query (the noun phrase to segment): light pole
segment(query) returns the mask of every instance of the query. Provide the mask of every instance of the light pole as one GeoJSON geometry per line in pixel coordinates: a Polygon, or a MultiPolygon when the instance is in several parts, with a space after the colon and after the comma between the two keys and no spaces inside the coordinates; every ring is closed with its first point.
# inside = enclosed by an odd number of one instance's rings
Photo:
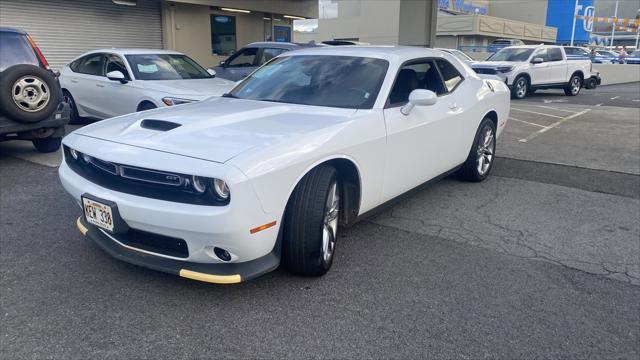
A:
{"type": "Polygon", "coordinates": [[[573,19],[572,32],[571,37],[570,46],[573,46],[574,45],[574,41],[576,22],[576,18],[578,11],[578,1],[580,0],[575,0],[574,10],[573,15],[573,19]]]}
{"type": "Polygon", "coordinates": [[[616,3],[614,15],[614,21],[615,21],[612,25],[612,32],[611,37],[610,48],[612,51],[614,43],[615,29],[617,22],[618,2],[619,4],[618,0],[616,0],[616,3]]]}

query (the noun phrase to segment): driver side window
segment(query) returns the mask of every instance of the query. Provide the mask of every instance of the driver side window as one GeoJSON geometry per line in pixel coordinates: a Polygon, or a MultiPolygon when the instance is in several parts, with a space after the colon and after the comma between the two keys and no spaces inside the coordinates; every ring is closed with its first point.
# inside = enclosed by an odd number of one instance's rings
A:
{"type": "Polygon", "coordinates": [[[396,79],[388,100],[388,107],[394,107],[403,105],[407,103],[409,95],[414,89],[426,89],[432,91],[438,95],[446,93],[446,88],[445,88],[437,68],[433,60],[419,60],[402,65],[398,73],[396,79]]]}
{"type": "Polygon", "coordinates": [[[237,54],[233,55],[231,59],[227,62],[226,67],[249,67],[254,66],[256,58],[258,52],[258,48],[246,48],[241,50],[237,54]]]}

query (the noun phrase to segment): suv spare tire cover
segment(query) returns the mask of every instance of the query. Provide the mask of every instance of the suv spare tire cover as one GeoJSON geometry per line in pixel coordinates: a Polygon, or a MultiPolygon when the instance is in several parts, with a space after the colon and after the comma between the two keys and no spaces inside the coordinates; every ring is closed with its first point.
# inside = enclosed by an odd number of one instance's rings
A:
{"type": "Polygon", "coordinates": [[[0,111],[15,121],[26,123],[35,123],[48,118],[54,113],[62,98],[61,90],[56,78],[51,72],[42,68],[32,65],[21,64],[10,67],[4,70],[0,75],[0,111]]]}

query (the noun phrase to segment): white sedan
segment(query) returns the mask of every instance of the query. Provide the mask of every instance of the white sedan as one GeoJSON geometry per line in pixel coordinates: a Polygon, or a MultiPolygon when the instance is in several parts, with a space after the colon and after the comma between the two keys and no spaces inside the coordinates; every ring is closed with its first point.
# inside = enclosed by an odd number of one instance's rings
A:
{"type": "Polygon", "coordinates": [[[363,214],[429,180],[454,172],[467,181],[482,181],[489,175],[495,158],[496,140],[503,130],[509,115],[509,89],[502,81],[481,78],[465,64],[449,53],[425,48],[373,47],[310,48],[282,54],[250,75],[225,96],[177,107],[153,110],[107,120],[78,129],[63,139],[65,159],[58,172],[63,185],[83,209],[76,227],[114,257],[135,264],[197,280],[218,283],[234,283],[250,279],[283,265],[296,274],[319,276],[329,270],[335,257],[338,226],[351,224],[363,214]]]}
{"type": "Polygon", "coordinates": [[[230,90],[236,83],[215,77],[215,72],[206,70],[196,62],[187,56],[178,52],[165,50],[123,49],[104,49],[90,52],[82,55],[61,69],[60,82],[65,100],[70,106],[72,111],[71,118],[72,123],[80,117],[87,117],[95,119],[102,119],[140,111],[198,101],[211,96],[219,96],[230,90]]]}

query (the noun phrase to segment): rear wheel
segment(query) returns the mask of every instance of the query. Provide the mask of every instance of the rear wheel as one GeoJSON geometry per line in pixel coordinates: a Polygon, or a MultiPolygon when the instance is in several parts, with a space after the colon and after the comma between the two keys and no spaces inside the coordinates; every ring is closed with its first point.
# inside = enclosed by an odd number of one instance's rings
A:
{"type": "Polygon", "coordinates": [[[300,275],[311,276],[319,276],[325,274],[330,268],[332,264],[336,246],[340,205],[340,188],[335,168],[328,165],[322,165],[309,172],[297,185],[288,203],[284,221],[283,244],[283,264],[292,272],[300,275]]]}
{"type": "Polygon", "coordinates": [[[527,78],[523,76],[521,76],[516,78],[512,86],[511,95],[512,93],[512,98],[517,99],[522,99],[526,97],[527,93],[529,90],[529,83],[527,78]]]}
{"type": "Polygon", "coordinates": [[[50,137],[48,138],[37,139],[31,140],[34,146],[39,152],[44,153],[49,153],[57,151],[60,147],[62,138],[60,137],[50,137]]]}
{"type": "Polygon", "coordinates": [[[565,95],[570,96],[574,96],[578,95],[582,86],[582,78],[578,75],[573,75],[564,90],[565,95]]]}
{"type": "Polygon", "coordinates": [[[480,182],[487,178],[492,168],[495,157],[496,135],[496,127],[494,122],[488,118],[484,118],[477,131],[475,139],[467,159],[458,173],[460,178],[467,181],[480,182]]]}
{"type": "Polygon", "coordinates": [[[597,80],[594,78],[590,78],[586,80],[585,81],[585,88],[588,89],[595,89],[597,86],[597,80]]]}
{"type": "Polygon", "coordinates": [[[69,91],[65,90],[63,90],[63,101],[69,105],[71,111],[69,124],[79,124],[80,122],[80,118],[78,113],[76,104],[72,96],[69,91]]]}

